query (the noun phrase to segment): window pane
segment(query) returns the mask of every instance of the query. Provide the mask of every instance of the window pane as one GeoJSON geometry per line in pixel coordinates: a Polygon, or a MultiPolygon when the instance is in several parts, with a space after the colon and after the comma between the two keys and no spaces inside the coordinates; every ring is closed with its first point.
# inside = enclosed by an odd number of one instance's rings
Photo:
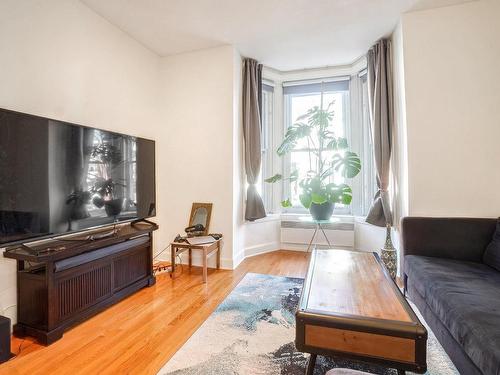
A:
{"type": "MultiPolygon", "coordinates": [[[[334,115],[328,130],[332,132],[338,137],[346,137],[346,113],[343,112],[346,105],[347,96],[346,92],[325,92],[322,97],[321,93],[293,94],[288,95],[288,127],[297,122],[297,118],[306,113],[310,109],[316,106],[326,108],[331,104],[334,115]]],[[[298,142],[295,150],[290,153],[289,168],[288,174],[298,169],[300,178],[305,177],[310,170],[318,171],[318,158],[316,154],[319,146],[319,139],[317,134],[312,134],[309,140],[304,138],[298,142]],[[311,154],[306,150],[312,150],[311,154]]],[[[294,209],[301,209],[306,210],[300,205],[299,195],[301,191],[298,182],[290,184],[289,197],[294,209]]],[[[337,171],[327,179],[325,183],[333,182],[338,184],[346,181],[337,171]]],[[[331,160],[334,153],[333,151],[327,151],[322,153],[322,158],[327,164],[331,160]]],[[[335,209],[342,209],[343,205],[338,204],[335,209]]]]}
{"type": "Polygon", "coordinates": [[[264,182],[264,179],[268,177],[272,174],[272,138],[273,116],[273,91],[267,90],[262,90],[262,111],[261,146],[262,153],[261,162],[261,172],[256,186],[258,191],[262,198],[266,212],[270,212],[272,208],[272,186],[268,183],[264,182]]]}
{"type": "MultiPolygon", "coordinates": [[[[334,132],[338,137],[344,136],[344,125],[343,100],[344,94],[341,92],[325,92],[322,99],[321,93],[305,94],[301,95],[297,94],[290,95],[290,116],[289,118],[291,122],[290,126],[298,121],[302,122],[305,120],[296,120],[302,115],[306,113],[310,109],[316,106],[326,108],[331,104],[334,115],[330,130],[334,132]]],[[[297,143],[297,148],[312,148],[318,145],[318,138],[316,134],[313,133],[311,142],[304,138],[297,143]]]]}

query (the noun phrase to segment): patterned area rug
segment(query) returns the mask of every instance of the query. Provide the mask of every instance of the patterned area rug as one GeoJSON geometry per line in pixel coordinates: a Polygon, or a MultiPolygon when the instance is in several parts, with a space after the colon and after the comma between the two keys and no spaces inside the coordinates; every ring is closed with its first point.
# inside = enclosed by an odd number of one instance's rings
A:
{"type": "MultiPolygon", "coordinates": [[[[281,374],[304,375],[308,355],[297,351],[294,346],[295,326],[295,311],[297,307],[302,287],[303,279],[248,273],[216,310],[161,370],[158,374],[185,375],[281,374]]],[[[435,337],[427,326],[429,333],[427,354],[428,370],[427,375],[452,375],[459,374],[435,337]]],[[[396,370],[345,360],[341,360],[318,356],[314,375],[323,375],[328,370],[335,367],[351,368],[377,374],[396,374],[396,370]]],[[[413,306],[422,322],[424,321],[413,306]]]]}

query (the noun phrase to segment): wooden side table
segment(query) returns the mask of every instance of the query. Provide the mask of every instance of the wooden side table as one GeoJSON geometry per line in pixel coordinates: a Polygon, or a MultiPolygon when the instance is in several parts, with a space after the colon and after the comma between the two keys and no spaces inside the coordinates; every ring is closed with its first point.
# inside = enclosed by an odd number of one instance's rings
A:
{"type": "Polygon", "coordinates": [[[193,266],[192,265],[192,250],[199,250],[202,252],[203,268],[203,282],[206,283],[208,270],[207,264],[208,258],[215,253],[217,254],[216,268],[220,270],[221,246],[222,238],[212,243],[206,244],[192,245],[186,242],[172,242],[171,245],[171,278],[175,270],[176,266],[175,264],[176,256],[182,253],[187,250],[189,253],[189,267],[193,266]]]}

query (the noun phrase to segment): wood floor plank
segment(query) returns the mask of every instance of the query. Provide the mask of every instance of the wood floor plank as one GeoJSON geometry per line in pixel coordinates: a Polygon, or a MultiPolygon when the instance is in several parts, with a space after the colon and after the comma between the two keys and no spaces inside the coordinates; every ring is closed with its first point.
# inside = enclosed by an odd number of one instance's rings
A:
{"type": "Polygon", "coordinates": [[[70,375],[85,374],[155,374],[191,336],[233,289],[246,274],[250,272],[304,278],[308,262],[308,255],[302,252],[297,252],[281,250],[248,258],[235,270],[209,270],[208,283],[203,285],[201,268],[194,267],[190,270],[185,265],[174,280],[166,273],[158,274],[156,285],[142,290],[65,333],[62,339],[47,347],[41,346],[29,338],[24,340],[16,338],[12,339],[12,352],[17,353],[21,344],[21,351],[18,357],[0,366],[0,375],[33,374],[66,374],[70,375]]]}

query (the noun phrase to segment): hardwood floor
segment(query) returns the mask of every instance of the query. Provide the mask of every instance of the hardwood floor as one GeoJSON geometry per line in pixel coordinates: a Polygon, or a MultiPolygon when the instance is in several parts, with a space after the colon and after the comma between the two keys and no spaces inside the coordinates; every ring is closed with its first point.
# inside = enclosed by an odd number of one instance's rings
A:
{"type": "Polygon", "coordinates": [[[245,259],[236,270],[209,270],[208,284],[203,284],[201,278],[201,268],[194,268],[190,271],[187,266],[183,266],[183,273],[172,280],[167,273],[158,274],[156,286],[144,289],[69,331],[65,333],[62,339],[48,347],[41,346],[29,339],[23,340],[14,338],[12,342],[12,351],[16,354],[21,346],[20,356],[0,366],[0,374],[155,374],[188,339],[238,283],[246,273],[251,272],[304,278],[309,258],[304,252],[278,251],[245,259]]]}

